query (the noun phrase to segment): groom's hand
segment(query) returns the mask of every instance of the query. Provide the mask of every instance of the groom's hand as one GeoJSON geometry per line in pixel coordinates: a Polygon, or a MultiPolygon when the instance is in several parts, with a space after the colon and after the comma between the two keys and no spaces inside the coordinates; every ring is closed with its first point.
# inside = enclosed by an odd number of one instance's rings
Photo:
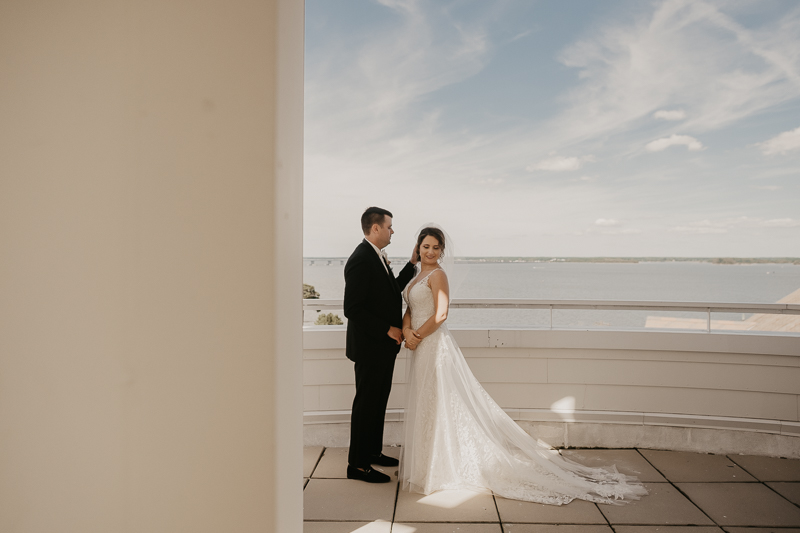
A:
{"type": "Polygon", "coordinates": [[[392,326],[390,326],[390,328],[387,334],[391,338],[396,341],[397,344],[400,345],[402,341],[402,333],[400,329],[396,327],[392,326]]]}
{"type": "Polygon", "coordinates": [[[416,265],[418,263],[419,255],[419,250],[417,245],[415,244],[409,261],[412,265],[416,265]]]}

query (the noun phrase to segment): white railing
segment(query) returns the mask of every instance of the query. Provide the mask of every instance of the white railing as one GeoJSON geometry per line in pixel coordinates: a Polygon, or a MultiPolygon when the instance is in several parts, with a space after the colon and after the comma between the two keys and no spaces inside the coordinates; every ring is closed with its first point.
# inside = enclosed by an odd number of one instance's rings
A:
{"type": "MultiPolygon", "coordinates": [[[[769,304],[755,303],[693,302],[594,300],[557,300],[515,299],[508,298],[504,299],[453,299],[450,304],[450,309],[550,309],[550,329],[553,329],[553,310],[589,310],[694,312],[707,314],[707,332],[711,332],[711,313],[724,313],[800,315],[800,304],[773,303],[769,304]]],[[[303,311],[332,310],[343,309],[343,299],[303,299],[303,311]]]]}

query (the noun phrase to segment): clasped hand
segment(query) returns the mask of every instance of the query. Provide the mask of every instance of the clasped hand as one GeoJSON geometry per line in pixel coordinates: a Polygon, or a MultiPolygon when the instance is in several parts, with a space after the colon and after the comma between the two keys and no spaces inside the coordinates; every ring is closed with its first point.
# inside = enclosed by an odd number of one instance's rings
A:
{"type": "Polygon", "coordinates": [[[404,328],[403,333],[406,347],[410,350],[415,350],[417,346],[418,346],[422,339],[421,335],[417,331],[410,328],[404,328]]]}
{"type": "Polygon", "coordinates": [[[401,331],[398,327],[391,326],[387,334],[391,338],[396,341],[398,345],[405,341],[407,349],[414,350],[418,346],[422,339],[421,335],[417,331],[410,328],[406,328],[401,331]]]}

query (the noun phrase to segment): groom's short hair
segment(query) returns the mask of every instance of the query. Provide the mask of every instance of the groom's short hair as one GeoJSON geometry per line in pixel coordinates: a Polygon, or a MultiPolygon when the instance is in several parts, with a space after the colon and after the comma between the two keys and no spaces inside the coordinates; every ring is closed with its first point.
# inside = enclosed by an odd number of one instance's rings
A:
{"type": "Polygon", "coordinates": [[[373,206],[366,209],[361,218],[361,223],[363,234],[368,236],[374,223],[382,226],[385,216],[393,217],[392,213],[385,209],[373,206]]]}

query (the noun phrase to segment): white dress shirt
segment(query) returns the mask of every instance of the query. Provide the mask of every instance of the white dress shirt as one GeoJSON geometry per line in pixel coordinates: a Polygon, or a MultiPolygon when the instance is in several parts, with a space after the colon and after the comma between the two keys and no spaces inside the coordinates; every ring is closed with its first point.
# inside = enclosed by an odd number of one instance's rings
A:
{"type": "Polygon", "coordinates": [[[385,260],[386,258],[385,252],[381,250],[375,245],[372,242],[367,239],[365,239],[372,247],[376,252],[380,258],[381,262],[385,269],[387,273],[388,275],[389,273],[387,263],[385,260]]]}

